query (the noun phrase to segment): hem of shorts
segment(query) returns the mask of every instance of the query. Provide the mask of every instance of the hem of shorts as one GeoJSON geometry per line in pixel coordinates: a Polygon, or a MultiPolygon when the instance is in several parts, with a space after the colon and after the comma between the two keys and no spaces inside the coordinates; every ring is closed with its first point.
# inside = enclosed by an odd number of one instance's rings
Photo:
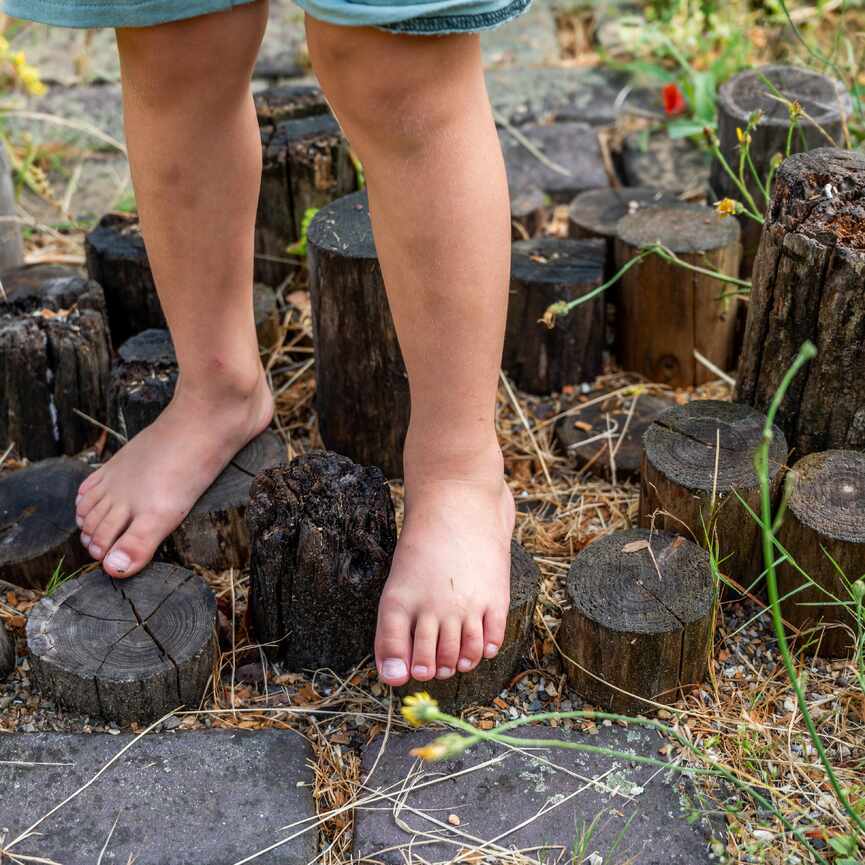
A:
{"type": "Polygon", "coordinates": [[[249,3],[254,0],[198,0],[184,4],[179,9],[176,0],[110,0],[110,10],[106,11],[106,3],[97,0],[71,5],[65,0],[0,0],[0,11],[12,17],[60,27],[89,28],[146,27],[228,10],[236,6],[249,3]]]}
{"type": "Polygon", "coordinates": [[[518,16],[528,8],[533,0],[512,0],[508,5],[498,10],[473,14],[422,16],[418,16],[403,21],[374,25],[378,29],[412,35],[423,35],[474,32],[492,29],[518,16]]]}

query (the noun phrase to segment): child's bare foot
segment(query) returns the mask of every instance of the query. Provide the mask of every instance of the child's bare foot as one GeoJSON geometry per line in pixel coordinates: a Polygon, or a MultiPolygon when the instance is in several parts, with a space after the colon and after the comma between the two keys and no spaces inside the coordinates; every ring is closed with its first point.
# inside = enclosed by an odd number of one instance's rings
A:
{"type": "Polygon", "coordinates": [[[172,401],[156,421],[124,446],[115,456],[80,485],[76,513],[83,544],[94,558],[101,561],[105,571],[116,577],[129,577],[148,564],[159,544],[182,522],[189,510],[238,451],[268,426],[272,415],[272,399],[262,369],[247,383],[230,382],[223,375],[203,389],[183,385],[182,376],[172,401]]]}
{"type": "Polygon", "coordinates": [[[379,606],[375,656],[381,680],[397,687],[412,678],[421,682],[436,677],[442,679],[473,669],[481,659],[494,657],[502,643],[509,604],[510,545],[514,524],[514,502],[503,478],[500,450],[496,449],[485,477],[473,473],[457,477],[407,474],[406,514],[390,573],[379,606]]]}

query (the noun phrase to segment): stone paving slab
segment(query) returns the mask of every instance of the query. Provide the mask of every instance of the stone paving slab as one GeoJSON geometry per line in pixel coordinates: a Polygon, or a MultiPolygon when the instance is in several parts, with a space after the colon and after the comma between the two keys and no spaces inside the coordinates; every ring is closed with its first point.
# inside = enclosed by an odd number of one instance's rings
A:
{"type": "MultiPolygon", "coordinates": [[[[543,862],[571,862],[575,844],[580,853],[573,861],[601,861],[606,865],[637,863],[644,865],[705,865],[717,861],[709,851],[713,831],[720,837],[723,823],[700,814],[693,820],[699,799],[690,781],[671,771],[580,752],[549,748],[518,753],[490,743],[481,744],[454,761],[422,766],[409,755],[410,748],[429,743],[438,733],[424,730],[391,738],[367,786],[405,797],[398,817],[405,827],[398,826],[391,801],[379,802],[356,812],[355,857],[383,863],[404,863],[410,842],[417,861],[448,862],[462,846],[473,846],[461,833],[504,848],[531,851],[531,859],[543,862]],[[426,782],[491,761],[495,763],[425,787],[426,782]],[[424,838],[422,831],[449,838],[452,843],[424,838]],[[596,852],[603,860],[586,858],[596,852]],[[580,837],[588,836],[580,849],[580,837]]],[[[527,738],[568,738],[653,758],[664,741],[656,733],[635,727],[601,727],[596,735],[566,734],[548,727],[523,727],[517,735],[527,738]]],[[[382,742],[379,738],[365,752],[363,762],[365,777],[375,762],[382,742]]]]}
{"type": "MultiPolygon", "coordinates": [[[[95,865],[110,833],[111,837],[100,861],[107,865],[230,865],[298,831],[279,829],[315,814],[311,792],[312,772],[306,762],[311,752],[304,738],[290,731],[206,731],[149,734],[137,742],[91,786],[37,828],[40,834],[15,845],[10,852],[39,857],[67,865],[95,865]]],[[[11,840],[86,782],[134,737],[130,735],[33,733],[0,735],[0,839],[11,840]],[[72,765],[15,765],[22,762],[72,765]]],[[[257,865],[307,865],[317,855],[317,834],[314,829],[254,860],[257,865]]]]}

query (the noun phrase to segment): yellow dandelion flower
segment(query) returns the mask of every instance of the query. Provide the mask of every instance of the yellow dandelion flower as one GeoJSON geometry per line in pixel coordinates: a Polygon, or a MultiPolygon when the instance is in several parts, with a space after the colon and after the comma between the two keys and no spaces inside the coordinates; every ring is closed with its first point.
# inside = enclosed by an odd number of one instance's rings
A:
{"type": "Polygon", "coordinates": [[[725,198],[715,203],[714,205],[717,213],[722,218],[736,214],[738,207],[737,202],[729,198],[725,198]]]}
{"type": "Polygon", "coordinates": [[[438,717],[438,703],[428,692],[418,692],[404,698],[401,712],[404,718],[413,726],[419,726],[438,717]]]}
{"type": "Polygon", "coordinates": [[[425,746],[412,749],[410,754],[427,762],[433,762],[456,757],[466,749],[469,740],[455,733],[440,736],[425,746]]]}

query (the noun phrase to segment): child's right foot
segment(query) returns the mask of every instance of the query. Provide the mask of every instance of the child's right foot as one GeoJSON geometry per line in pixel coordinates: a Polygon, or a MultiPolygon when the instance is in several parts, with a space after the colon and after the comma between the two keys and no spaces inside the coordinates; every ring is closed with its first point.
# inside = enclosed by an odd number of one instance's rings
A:
{"type": "Polygon", "coordinates": [[[192,507],[239,450],[268,426],[273,412],[272,397],[261,369],[252,383],[240,386],[221,377],[205,388],[194,389],[179,383],[173,400],[154,423],[125,445],[117,454],[82,483],[76,503],[76,516],[83,544],[108,574],[120,578],[134,575],[150,561],[160,543],[182,522],[192,507]]]}

